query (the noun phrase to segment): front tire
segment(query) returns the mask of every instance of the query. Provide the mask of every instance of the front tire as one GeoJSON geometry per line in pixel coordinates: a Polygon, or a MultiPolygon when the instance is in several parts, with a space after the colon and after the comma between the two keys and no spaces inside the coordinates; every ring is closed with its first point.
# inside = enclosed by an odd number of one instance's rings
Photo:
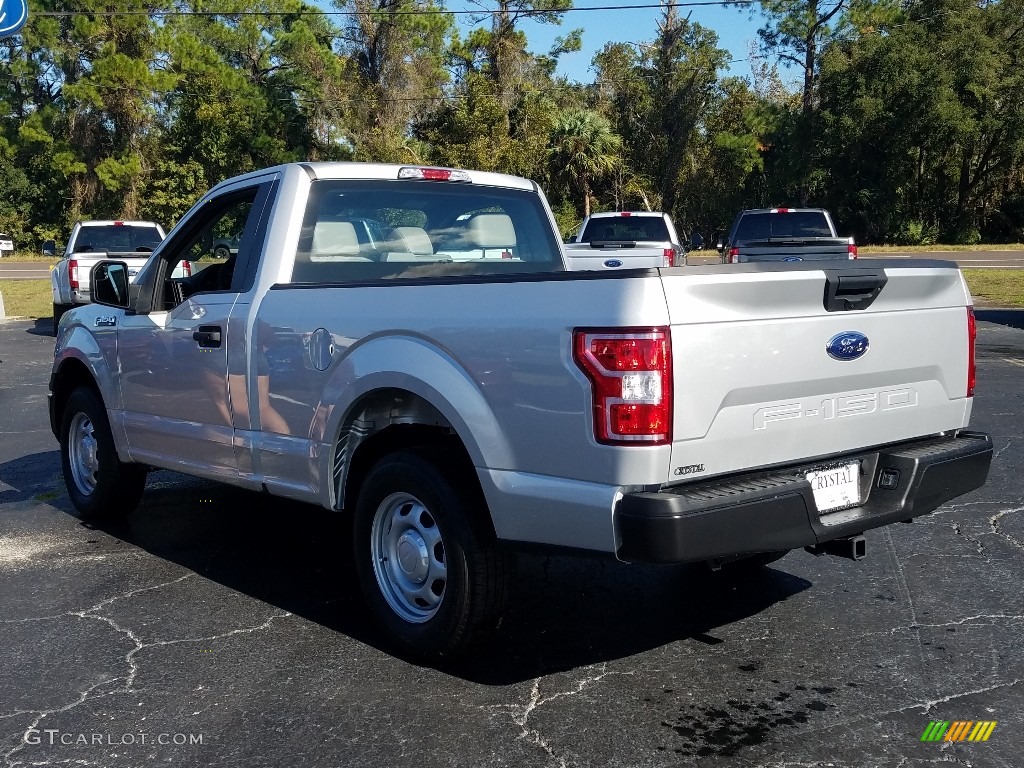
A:
{"type": "Polygon", "coordinates": [[[416,657],[434,660],[457,657],[478,642],[495,626],[504,608],[511,567],[509,556],[500,550],[488,523],[486,506],[472,476],[457,471],[455,462],[442,461],[423,452],[404,451],[382,458],[367,475],[356,504],[354,541],[356,569],[363,594],[376,621],[403,652],[416,657]]]}
{"type": "Polygon", "coordinates": [[[226,260],[231,255],[228,247],[224,246],[218,246],[214,251],[213,255],[217,259],[222,260],[226,260]]]}
{"type": "Polygon", "coordinates": [[[118,457],[104,406],[98,395],[91,388],[79,387],[72,392],[64,406],[60,434],[62,470],[69,497],[82,518],[88,520],[121,517],[133,511],[141,498],[146,478],[145,468],[139,465],[121,462],[118,457]]]}

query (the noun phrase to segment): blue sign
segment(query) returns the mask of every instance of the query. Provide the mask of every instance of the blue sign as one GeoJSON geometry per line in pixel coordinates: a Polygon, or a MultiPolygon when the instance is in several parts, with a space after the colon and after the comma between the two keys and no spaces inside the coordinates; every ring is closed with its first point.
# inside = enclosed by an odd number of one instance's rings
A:
{"type": "Polygon", "coordinates": [[[832,337],[826,346],[826,350],[829,356],[836,360],[847,361],[858,359],[868,351],[869,341],[865,335],[856,331],[846,331],[832,337]]]}
{"type": "Polygon", "coordinates": [[[24,25],[27,19],[28,13],[27,0],[0,0],[0,38],[17,33],[24,25]]]}

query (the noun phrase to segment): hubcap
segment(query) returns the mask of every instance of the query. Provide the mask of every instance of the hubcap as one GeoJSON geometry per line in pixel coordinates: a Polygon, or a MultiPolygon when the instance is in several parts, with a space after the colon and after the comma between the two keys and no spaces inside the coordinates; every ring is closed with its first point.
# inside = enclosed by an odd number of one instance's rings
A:
{"type": "Polygon", "coordinates": [[[70,426],[68,444],[70,469],[76,487],[80,493],[87,496],[92,494],[96,487],[96,474],[99,468],[98,447],[94,426],[87,414],[79,412],[73,418],[70,426]]]}
{"type": "Polygon", "coordinates": [[[441,533],[433,516],[422,502],[407,493],[396,493],[385,498],[378,507],[374,516],[371,533],[371,554],[377,583],[389,607],[401,618],[411,623],[424,623],[435,615],[443,600],[447,579],[447,570],[445,548],[441,533]]]}

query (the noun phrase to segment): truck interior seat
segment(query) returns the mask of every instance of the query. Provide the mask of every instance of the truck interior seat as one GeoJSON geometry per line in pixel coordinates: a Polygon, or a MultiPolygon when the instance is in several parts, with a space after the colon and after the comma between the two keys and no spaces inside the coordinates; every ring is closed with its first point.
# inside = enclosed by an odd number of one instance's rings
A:
{"type": "Polygon", "coordinates": [[[367,257],[360,255],[360,246],[354,225],[349,221],[318,221],[314,227],[309,256],[309,262],[338,261],[373,261],[367,257]]]}
{"type": "Polygon", "coordinates": [[[434,249],[433,244],[428,234],[423,228],[410,226],[404,226],[400,227],[396,227],[395,231],[405,243],[411,253],[419,255],[434,255],[434,249]]]}

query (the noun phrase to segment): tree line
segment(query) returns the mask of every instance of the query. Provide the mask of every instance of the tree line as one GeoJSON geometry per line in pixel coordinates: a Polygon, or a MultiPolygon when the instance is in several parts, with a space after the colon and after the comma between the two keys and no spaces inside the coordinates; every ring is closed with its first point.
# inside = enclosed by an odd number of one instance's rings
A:
{"type": "MultiPolygon", "coordinates": [[[[580,49],[583,30],[569,28],[546,53],[529,52],[525,23],[571,23],[572,0],[496,0],[462,32],[442,0],[334,0],[334,13],[298,0],[83,0],[30,0],[30,19],[19,35],[0,40],[0,228],[25,248],[62,233],[80,218],[142,218],[172,225],[207,188],[229,176],[290,160],[351,160],[440,165],[506,172],[537,179],[544,187],[564,234],[593,209],[668,210],[683,231],[711,234],[727,227],[738,209],[777,205],[824,205],[857,241],[911,244],[1024,241],[1024,0],[759,0],[764,22],[751,52],[751,78],[727,76],[729,60],[714,31],[692,20],[684,7],[665,2],[648,43],[609,43],[592,59],[592,82],[574,83],[556,73],[560,56],[580,49]]],[[[738,1],[736,14],[750,13],[751,3],[738,1]]]]}

